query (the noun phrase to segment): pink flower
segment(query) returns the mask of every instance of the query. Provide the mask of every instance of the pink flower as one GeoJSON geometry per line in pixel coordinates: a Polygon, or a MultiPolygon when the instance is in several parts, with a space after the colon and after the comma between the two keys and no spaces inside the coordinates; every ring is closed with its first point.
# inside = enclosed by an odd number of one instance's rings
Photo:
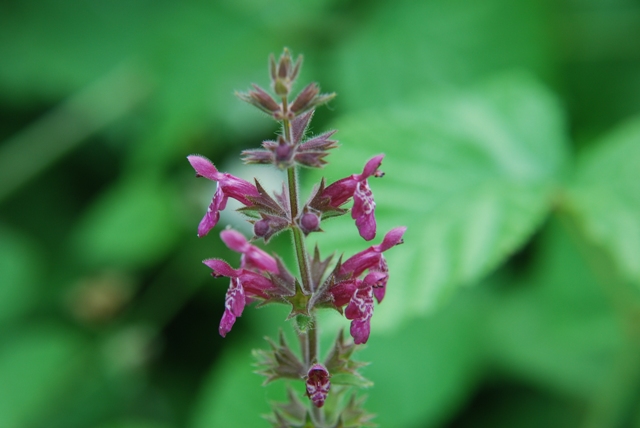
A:
{"type": "Polygon", "coordinates": [[[348,259],[340,266],[339,276],[348,276],[352,278],[357,278],[367,270],[379,273],[376,283],[374,293],[377,301],[380,303],[384,297],[388,280],[388,268],[386,260],[382,253],[396,245],[402,243],[402,237],[407,227],[397,227],[388,232],[385,236],[382,243],[378,245],[374,245],[356,254],[348,259]]]}
{"type": "Polygon", "coordinates": [[[276,260],[271,256],[261,249],[249,243],[245,237],[240,233],[232,229],[228,229],[221,232],[220,236],[224,243],[232,250],[242,254],[240,267],[260,272],[266,271],[277,274],[278,270],[276,260]]]}
{"type": "Polygon", "coordinates": [[[345,311],[345,317],[351,320],[350,333],[353,338],[355,344],[362,344],[367,342],[370,334],[370,321],[373,314],[373,289],[369,286],[356,289],[345,311]]]}
{"type": "Polygon", "coordinates": [[[380,303],[384,297],[388,280],[388,267],[383,252],[403,242],[402,237],[407,227],[397,227],[388,232],[385,236],[381,244],[372,246],[367,249],[356,254],[345,261],[340,267],[336,275],[338,281],[328,290],[336,307],[340,308],[346,304],[345,317],[351,320],[350,332],[356,344],[366,343],[370,334],[370,321],[373,314],[373,297],[380,303]],[[359,277],[368,271],[367,275],[363,279],[359,277]]]}
{"type": "Polygon", "coordinates": [[[384,156],[381,154],[374,157],[367,162],[363,170],[362,174],[355,174],[333,183],[323,191],[322,196],[330,198],[329,205],[334,208],[338,208],[345,203],[352,197],[354,201],[352,212],[352,218],[356,220],[356,225],[361,236],[367,241],[373,239],[376,233],[376,222],[374,214],[375,206],[372,192],[368,184],[367,179],[372,176],[379,177],[384,174],[378,170],[384,156]]]}
{"type": "Polygon", "coordinates": [[[319,408],[323,406],[329,391],[331,384],[329,379],[330,375],[328,371],[324,365],[317,363],[310,368],[306,377],[306,391],[309,398],[311,399],[315,406],[319,408]]]}
{"type": "Polygon", "coordinates": [[[240,317],[246,304],[250,299],[255,298],[265,299],[268,298],[266,291],[274,288],[272,282],[267,278],[253,271],[242,268],[236,270],[232,268],[224,261],[217,259],[207,259],[202,262],[213,270],[212,275],[217,277],[224,276],[231,278],[229,289],[227,291],[225,299],[225,310],[219,326],[219,332],[221,336],[225,337],[235,323],[237,317],[240,317]]]}
{"type": "Polygon", "coordinates": [[[205,215],[198,226],[198,236],[203,237],[216,225],[219,220],[219,212],[226,207],[227,199],[230,197],[237,200],[243,204],[248,206],[253,204],[247,197],[259,197],[258,189],[252,184],[244,180],[227,173],[220,173],[210,160],[202,156],[196,155],[190,155],[187,158],[196,172],[196,176],[200,176],[205,177],[218,183],[217,188],[210,205],[205,215]]]}

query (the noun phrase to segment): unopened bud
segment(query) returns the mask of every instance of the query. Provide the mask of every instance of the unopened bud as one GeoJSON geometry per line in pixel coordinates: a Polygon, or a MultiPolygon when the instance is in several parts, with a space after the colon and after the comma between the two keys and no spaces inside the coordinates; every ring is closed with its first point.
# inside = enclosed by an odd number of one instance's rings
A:
{"type": "Polygon", "coordinates": [[[298,57],[295,63],[292,63],[291,55],[288,49],[285,48],[276,65],[275,59],[272,55],[270,59],[270,71],[272,82],[273,91],[279,96],[284,97],[288,96],[292,86],[296,79],[300,70],[302,59],[301,55],[298,57]]]}
{"type": "Polygon", "coordinates": [[[319,216],[311,212],[307,212],[302,215],[300,219],[299,224],[302,230],[307,236],[308,233],[319,230],[320,220],[319,216]]]}
{"type": "Polygon", "coordinates": [[[278,145],[275,149],[275,158],[276,166],[282,169],[290,168],[294,153],[294,146],[290,145],[280,136],[278,140],[278,145]]]}
{"type": "Polygon", "coordinates": [[[330,375],[327,369],[322,364],[316,363],[310,368],[306,377],[306,391],[308,396],[315,406],[319,408],[323,406],[331,386],[330,379],[329,381],[330,375]]]}
{"type": "Polygon", "coordinates": [[[254,235],[260,238],[264,237],[269,231],[269,227],[270,229],[269,222],[265,219],[261,219],[263,220],[257,221],[254,225],[254,235]]]}

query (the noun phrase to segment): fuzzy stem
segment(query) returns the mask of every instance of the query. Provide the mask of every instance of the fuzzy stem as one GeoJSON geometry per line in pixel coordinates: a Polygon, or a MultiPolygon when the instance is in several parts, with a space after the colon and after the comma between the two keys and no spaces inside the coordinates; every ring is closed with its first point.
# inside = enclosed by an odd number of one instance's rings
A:
{"type": "MultiPolygon", "coordinates": [[[[299,212],[299,204],[297,174],[296,166],[287,169],[288,185],[288,189],[291,213],[291,226],[296,256],[298,263],[303,289],[305,293],[311,293],[315,292],[309,264],[309,258],[305,243],[304,234],[295,222],[299,212]]],[[[318,333],[315,313],[312,308],[310,314],[311,318],[309,326],[306,332],[298,332],[303,358],[307,369],[313,364],[318,361],[319,350],[318,341],[318,333]]],[[[324,426],[325,419],[324,414],[324,410],[311,405],[311,410],[313,419],[318,426],[324,426]]],[[[290,143],[291,141],[291,125],[289,120],[283,119],[283,130],[285,139],[290,143]]],[[[285,96],[282,99],[283,110],[286,115],[287,109],[287,101],[285,96]]]]}

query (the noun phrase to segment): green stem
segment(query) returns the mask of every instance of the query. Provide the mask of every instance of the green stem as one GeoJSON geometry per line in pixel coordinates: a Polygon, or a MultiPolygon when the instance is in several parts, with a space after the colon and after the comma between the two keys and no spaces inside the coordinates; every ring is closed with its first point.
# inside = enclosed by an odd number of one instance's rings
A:
{"type": "MultiPolygon", "coordinates": [[[[297,172],[295,166],[287,169],[289,199],[291,214],[291,228],[293,236],[294,246],[304,292],[310,294],[314,292],[314,287],[311,275],[308,252],[305,243],[304,234],[298,226],[295,221],[300,211],[298,193],[297,172]]],[[[312,308],[310,315],[311,318],[308,329],[304,332],[298,331],[302,354],[307,369],[313,364],[318,361],[319,350],[318,337],[318,332],[315,313],[312,308]]],[[[320,427],[324,426],[325,420],[324,409],[315,407],[312,403],[311,407],[312,417],[316,426],[320,427]]],[[[286,119],[283,120],[284,136],[287,142],[291,143],[291,136],[290,121],[286,119]]],[[[285,96],[282,100],[285,115],[287,110],[287,102],[285,96]]]]}

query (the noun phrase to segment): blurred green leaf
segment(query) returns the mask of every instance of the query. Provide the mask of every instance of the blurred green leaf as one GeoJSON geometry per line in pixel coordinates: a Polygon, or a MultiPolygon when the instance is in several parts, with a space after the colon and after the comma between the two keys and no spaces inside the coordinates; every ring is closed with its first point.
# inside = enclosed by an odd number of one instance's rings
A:
{"type": "Polygon", "coordinates": [[[0,325],[19,317],[37,302],[37,292],[39,283],[43,278],[44,261],[38,249],[25,237],[10,229],[5,225],[0,225],[0,284],[0,325]]]}
{"type": "Polygon", "coordinates": [[[40,325],[31,327],[24,327],[8,336],[3,336],[0,348],[0,381],[3,389],[2,400],[0,400],[0,420],[4,427],[24,427],[36,421],[55,408],[71,384],[78,378],[82,365],[80,360],[83,342],[73,331],[56,325],[40,325]]]}
{"type": "Polygon", "coordinates": [[[169,428],[173,426],[160,422],[150,421],[135,419],[123,420],[125,421],[112,422],[100,425],[99,428],[169,428]]]}
{"type": "Polygon", "coordinates": [[[490,312],[492,321],[488,332],[489,346],[497,363],[503,369],[538,385],[575,396],[589,399],[596,391],[600,391],[614,369],[617,354],[623,349],[625,339],[608,297],[593,275],[593,268],[580,252],[581,242],[573,240],[565,227],[570,226],[555,219],[543,233],[537,259],[534,263],[531,276],[525,279],[511,292],[504,293],[490,312]]]}
{"type": "MultiPolygon", "coordinates": [[[[482,289],[469,293],[462,293],[435,315],[416,319],[393,333],[377,336],[368,342],[365,349],[358,353],[357,359],[374,362],[362,370],[363,374],[374,382],[374,387],[365,392],[369,397],[364,405],[367,410],[378,415],[373,421],[383,427],[437,427],[459,408],[476,385],[484,363],[484,348],[480,339],[486,307],[482,289]]],[[[383,311],[384,304],[375,311],[383,311]]],[[[374,319],[380,314],[375,313],[374,319]]]]}
{"type": "Polygon", "coordinates": [[[73,237],[75,253],[79,259],[94,267],[116,266],[125,268],[143,265],[157,260],[168,252],[181,232],[177,219],[176,204],[179,198],[170,187],[157,179],[146,177],[129,177],[102,195],[84,215],[73,237]]]}
{"type": "MultiPolygon", "coordinates": [[[[454,93],[419,104],[353,115],[337,123],[338,135],[343,145],[332,157],[326,172],[331,179],[360,171],[366,159],[380,152],[386,153],[382,168],[387,174],[383,179],[369,179],[375,197],[379,231],[375,243],[393,226],[408,225],[404,245],[390,250],[387,257],[391,274],[389,290],[385,299],[386,315],[379,320],[381,327],[388,326],[415,313],[422,313],[436,305],[461,285],[474,282],[501,263],[529,239],[549,210],[551,192],[565,158],[565,143],[562,116],[553,98],[541,85],[521,76],[503,76],[473,92],[454,93]]],[[[328,233],[316,236],[322,250],[337,248],[349,255],[367,245],[355,240],[356,232],[352,220],[344,217],[323,227],[328,233]]]]}
{"type": "Polygon", "coordinates": [[[584,152],[577,161],[576,175],[568,190],[568,208],[576,213],[589,238],[607,250],[615,259],[618,266],[628,279],[640,284],[640,118],[636,118],[620,126],[584,152]]]}
{"type": "MultiPolygon", "coordinates": [[[[194,407],[195,411],[191,426],[195,428],[205,428],[221,426],[229,428],[242,428],[252,426],[268,426],[261,416],[270,412],[269,401],[283,400],[284,382],[276,382],[266,387],[261,386],[263,378],[252,371],[254,362],[251,352],[252,345],[226,348],[221,361],[209,375],[199,401],[194,407]],[[275,389],[280,394],[273,394],[275,389]]],[[[299,386],[302,395],[302,382],[299,386]]]]}
{"type": "MultiPolygon", "coordinates": [[[[279,53],[291,27],[272,25],[260,10],[267,6],[255,4],[245,10],[216,2],[147,3],[118,0],[100,4],[63,0],[0,6],[0,57],[11,59],[0,66],[0,93],[18,103],[30,103],[32,98],[54,102],[80,91],[85,87],[124,66],[135,70],[142,85],[154,88],[150,101],[142,107],[131,120],[127,141],[136,141],[132,146],[131,169],[151,165],[158,168],[193,150],[193,143],[214,132],[215,146],[232,146],[237,139],[215,133],[223,124],[229,124],[241,134],[272,125],[268,120],[246,120],[247,109],[233,95],[234,90],[244,90],[254,81],[264,85],[268,80],[267,59],[270,52],[279,53]]],[[[322,2],[317,2],[312,9],[297,7],[288,13],[308,12],[306,20],[311,20],[313,9],[317,13],[324,7],[322,2]]],[[[285,9],[282,4],[269,12],[285,9]]]]}
{"type": "MultiPolygon", "coordinates": [[[[242,428],[250,426],[266,426],[267,422],[260,417],[270,412],[269,401],[284,401],[285,381],[273,382],[265,387],[261,386],[265,378],[255,373],[255,361],[251,351],[252,347],[267,349],[269,344],[260,337],[269,336],[275,339],[279,328],[286,330],[293,328],[283,322],[289,312],[284,305],[271,305],[258,310],[253,305],[246,308],[242,318],[240,318],[225,340],[223,355],[217,364],[213,367],[204,383],[200,397],[194,408],[191,426],[195,428],[204,428],[222,426],[230,428],[242,428]],[[238,342],[239,324],[248,321],[251,326],[251,333],[244,336],[244,341],[238,342]],[[230,337],[235,334],[235,341],[230,337]]],[[[301,396],[304,390],[303,384],[293,382],[294,388],[299,388],[301,396]]],[[[289,340],[289,344],[297,342],[289,340]]]]}
{"type": "Polygon", "coordinates": [[[340,42],[334,72],[339,98],[336,102],[351,108],[360,108],[411,99],[417,93],[438,87],[465,84],[488,76],[497,71],[516,68],[523,68],[544,73],[551,65],[545,30],[548,24],[543,2],[498,0],[477,1],[469,0],[444,0],[422,1],[403,0],[391,2],[379,2],[377,9],[359,21],[365,21],[345,40],[340,42]]]}

